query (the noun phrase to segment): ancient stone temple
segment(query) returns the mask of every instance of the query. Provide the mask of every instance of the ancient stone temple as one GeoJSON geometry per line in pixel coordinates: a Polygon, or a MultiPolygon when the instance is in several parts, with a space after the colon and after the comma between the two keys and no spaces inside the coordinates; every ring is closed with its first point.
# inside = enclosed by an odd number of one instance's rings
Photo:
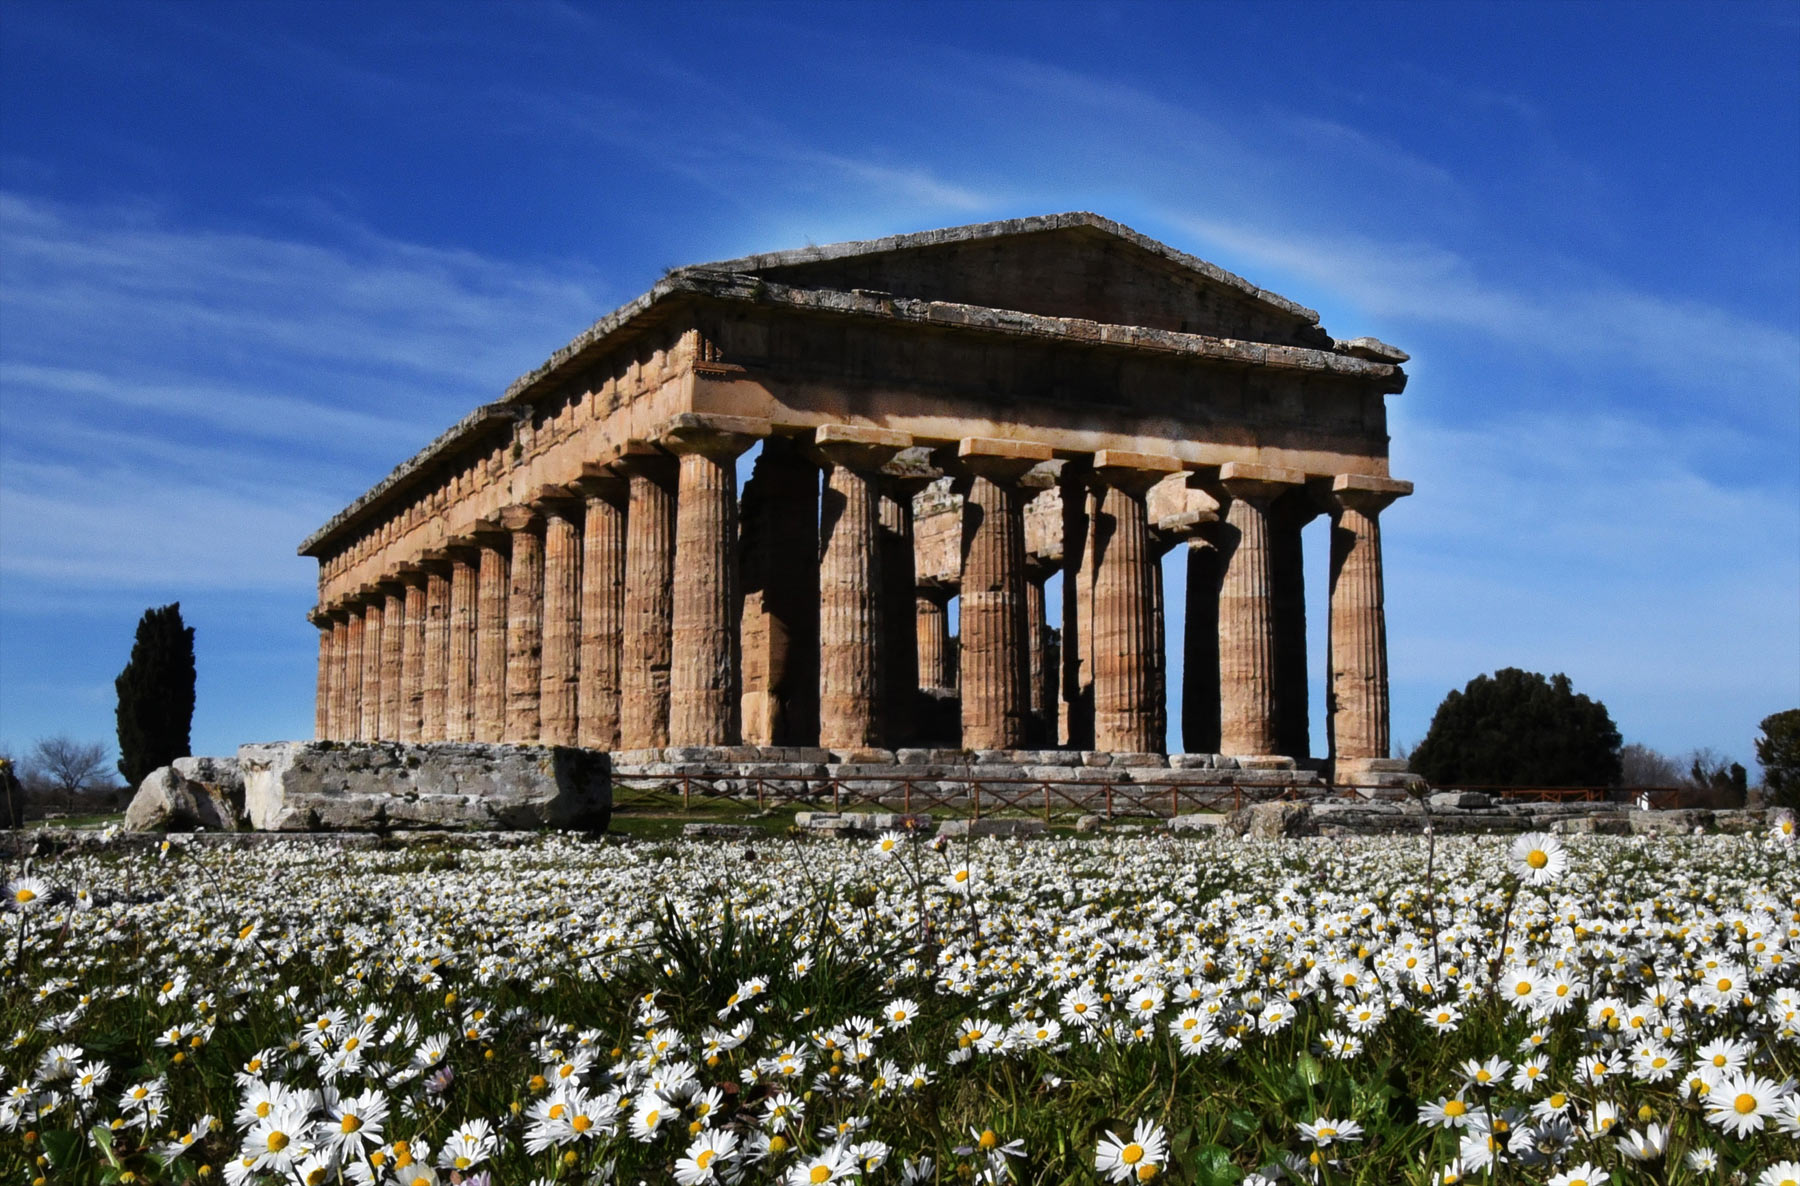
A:
{"type": "Polygon", "coordinates": [[[639,750],[662,747],[813,746],[843,752],[929,744],[975,751],[1043,749],[1153,753],[1165,749],[1170,681],[1181,680],[1179,748],[1273,769],[1328,760],[1339,782],[1390,769],[1380,511],[1412,487],[1389,476],[1385,397],[1403,390],[1405,353],[1372,339],[1334,340],[1310,310],[1096,215],[1068,213],[769,254],[675,270],[455,425],[318,530],[299,549],[319,562],[317,736],[330,739],[481,740],[639,750]],[[1322,514],[1330,518],[1329,610],[1328,749],[1310,739],[1301,527],[1322,514]],[[1187,587],[1180,670],[1166,669],[1162,558],[1173,548],[1185,554],[1187,587]],[[1061,574],[1061,621],[1048,621],[1046,583],[1061,574]],[[737,459],[760,449],[741,495],[737,459]]]}

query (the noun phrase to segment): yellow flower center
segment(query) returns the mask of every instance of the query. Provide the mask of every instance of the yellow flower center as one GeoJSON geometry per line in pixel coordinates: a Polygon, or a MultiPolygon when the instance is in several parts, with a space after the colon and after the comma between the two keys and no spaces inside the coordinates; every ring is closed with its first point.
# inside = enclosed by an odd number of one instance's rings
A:
{"type": "Polygon", "coordinates": [[[363,1125],[362,1119],[354,1115],[345,1115],[341,1122],[340,1131],[347,1134],[355,1132],[361,1129],[363,1125]]]}
{"type": "Polygon", "coordinates": [[[255,1113],[258,1118],[267,1118],[270,1113],[272,1106],[270,1101],[259,1101],[255,1107],[255,1113]]]}
{"type": "Polygon", "coordinates": [[[1547,854],[1542,849],[1534,849],[1526,856],[1526,864],[1533,869],[1541,869],[1547,866],[1549,859],[1547,854]]]}
{"type": "Polygon", "coordinates": [[[1146,1155],[1143,1147],[1135,1142],[1124,1147],[1120,1153],[1120,1160],[1127,1165],[1136,1165],[1146,1155]]]}
{"type": "Polygon", "coordinates": [[[1756,1110],[1758,1102],[1755,1096],[1749,1093],[1741,1093],[1736,1098],[1733,1105],[1736,1112],[1741,1115],[1747,1115],[1752,1113],[1756,1110]]]}
{"type": "Polygon", "coordinates": [[[1466,1114],[1467,1110],[1466,1104],[1459,1099],[1453,1099],[1445,1103],[1443,1110],[1446,1116],[1453,1117],[1460,1117],[1466,1114]]]}
{"type": "Polygon", "coordinates": [[[280,1152],[286,1148],[290,1142],[290,1138],[284,1133],[276,1131],[268,1135],[266,1143],[268,1151],[274,1153],[280,1152]]]}
{"type": "Polygon", "coordinates": [[[571,1128],[578,1133],[584,1133],[591,1128],[593,1122],[591,1118],[585,1114],[577,1114],[571,1122],[571,1128]]]}
{"type": "Polygon", "coordinates": [[[831,1172],[828,1166],[822,1165],[817,1165],[811,1171],[809,1180],[813,1183],[824,1183],[829,1181],[831,1176],[831,1172]]]}
{"type": "Polygon", "coordinates": [[[696,1156],[695,1161],[696,1166],[701,1169],[707,1169],[716,1157],[716,1151],[712,1149],[706,1149],[696,1156]]]}

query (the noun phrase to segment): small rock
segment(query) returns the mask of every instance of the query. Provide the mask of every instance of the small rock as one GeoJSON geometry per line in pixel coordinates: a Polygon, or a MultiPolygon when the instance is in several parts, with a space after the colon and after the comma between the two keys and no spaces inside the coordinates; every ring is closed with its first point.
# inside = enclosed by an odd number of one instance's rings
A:
{"type": "Polygon", "coordinates": [[[1090,833],[1099,831],[1103,822],[1103,817],[1095,814],[1084,814],[1078,818],[1073,829],[1078,833],[1090,833]]]}

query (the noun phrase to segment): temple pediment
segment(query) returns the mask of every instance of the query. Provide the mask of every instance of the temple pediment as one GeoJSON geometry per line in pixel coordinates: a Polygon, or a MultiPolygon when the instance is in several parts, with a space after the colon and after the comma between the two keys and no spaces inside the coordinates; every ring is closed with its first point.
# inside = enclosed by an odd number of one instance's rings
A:
{"type": "Polygon", "coordinates": [[[1079,212],[976,224],[879,239],[804,248],[705,264],[680,271],[740,273],[795,287],[869,293],[1292,346],[1332,349],[1332,338],[1319,326],[1317,313],[1220,268],[1097,215],[1079,212]]]}

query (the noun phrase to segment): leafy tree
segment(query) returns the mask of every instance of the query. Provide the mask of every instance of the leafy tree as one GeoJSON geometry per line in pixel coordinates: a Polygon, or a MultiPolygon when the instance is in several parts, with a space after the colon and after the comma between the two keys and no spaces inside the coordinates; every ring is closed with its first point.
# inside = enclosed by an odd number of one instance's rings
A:
{"type": "Polygon", "coordinates": [[[152,771],[190,753],[190,730],[195,701],[194,631],[182,622],[179,602],[146,611],[139,623],[129,662],[114,683],[118,695],[117,728],[120,757],[118,767],[129,784],[135,787],[152,771]]]}
{"type": "Polygon", "coordinates": [[[1777,806],[1800,807],[1800,707],[1772,714],[1759,722],[1763,735],[1754,742],[1756,759],[1763,768],[1763,783],[1768,792],[1769,802],[1777,806]]]}
{"type": "Polygon", "coordinates": [[[1702,748],[1693,751],[1687,780],[1690,785],[1703,790],[1730,791],[1741,798],[1747,790],[1747,772],[1742,765],[1731,761],[1710,748],[1702,748]]]}
{"type": "Polygon", "coordinates": [[[1496,786],[1617,786],[1622,776],[1620,735],[1603,704],[1573,691],[1566,675],[1545,676],[1508,667],[1470,681],[1461,692],[1451,691],[1439,706],[1426,737],[1411,754],[1411,769],[1435,785],[1496,786]]]}

